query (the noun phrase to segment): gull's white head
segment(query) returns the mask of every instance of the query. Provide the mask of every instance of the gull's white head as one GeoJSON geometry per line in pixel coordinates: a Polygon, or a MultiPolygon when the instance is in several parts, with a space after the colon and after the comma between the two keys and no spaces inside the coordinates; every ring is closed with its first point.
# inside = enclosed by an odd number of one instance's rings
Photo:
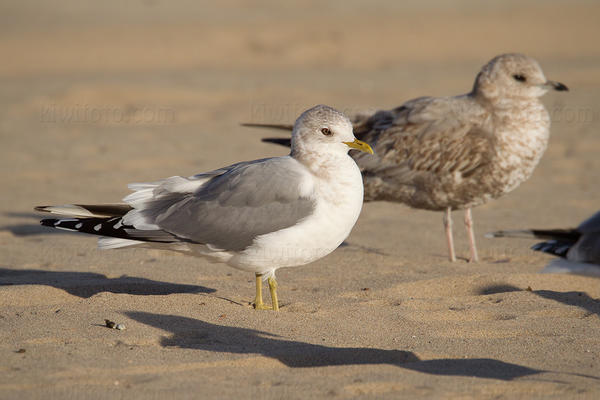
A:
{"type": "Polygon", "coordinates": [[[318,105],[300,114],[294,125],[291,143],[291,152],[292,156],[298,155],[317,154],[328,154],[337,153],[346,154],[351,148],[370,153],[373,153],[369,145],[363,142],[358,140],[354,137],[352,124],[347,116],[340,112],[326,105],[318,105]]]}
{"type": "Polygon", "coordinates": [[[559,91],[565,91],[569,89],[563,84],[558,82],[547,80],[540,66],[536,60],[523,54],[503,54],[494,58],[484,66],[476,78],[473,93],[478,96],[491,100],[511,98],[520,99],[536,98],[545,94],[550,88],[559,91]]]}

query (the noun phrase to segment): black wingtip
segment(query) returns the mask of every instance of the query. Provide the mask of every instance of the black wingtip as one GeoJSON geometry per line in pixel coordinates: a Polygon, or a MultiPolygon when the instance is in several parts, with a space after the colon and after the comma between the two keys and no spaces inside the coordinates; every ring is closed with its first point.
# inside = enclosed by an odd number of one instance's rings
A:
{"type": "Polygon", "coordinates": [[[57,219],[43,219],[40,221],[40,225],[44,226],[55,227],[55,223],[59,220],[57,219]]]}
{"type": "Polygon", "coordinates": [[[279,145],[286,147],[291,147],[291,139],[289,138],[262,138],[261,141],[267,143],[271,143],[279,145]]]}
{"type": "Polygon", "coordinates": [[[33,208],[35,209],[33,210],[40,212],[47,212],[47,208],[50,206],[37,206],[33,208]]]}
{"type": "Polygon", "coordinates": [[[559,257],[566,258],[569,250],[573,244],[572,242],[567,242],[559,240],[552,240],[544,242],[538,243],[530,247],[532,250],[546,253],[554,255],[559,257]]]}

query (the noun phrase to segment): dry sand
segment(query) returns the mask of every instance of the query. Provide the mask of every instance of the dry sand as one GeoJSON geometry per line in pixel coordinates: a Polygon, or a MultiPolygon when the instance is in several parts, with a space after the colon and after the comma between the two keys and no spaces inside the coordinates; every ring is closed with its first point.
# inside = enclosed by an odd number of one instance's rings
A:
{"type": "MultiPolygon", "coordinates": [[[[530,240],[484,240],[481,234],[495,229],[572,226],[597,210],[600,193],[600,46],[600,3],[593,1],[508,1],[486,5],[478,1],[440,2],[299,2],[292,4],[221,1],[219,5],[148,0],[137,3],[69,1],[57,5],[16,2],[0,5],[0,132],[1,138],[0,261],[0,399],[69,398],[383,398],[599,398],[600,392],[600,283],[599,279],[538,273],[551,258],[528,250],[530,240]],[[532,178],[509,196],[474,210],[482,263],[447,262],[440,214],[384,203],[367,204],[347,244],[326,258],[305,267],[279,270],[281,312],[256,312],[248,306],[254,291],[253,276],[216,263],[151,250],[97,251],[94,238],[40,228],[31,207],[41,204],[111,202],[127,195],[126,183],[200,172],[237,161],[282,154],[284,150],[258,141],[265,132],[243,129],[237,122],[290,122],[306,107],[322,102],[350,112],[372,107],[389,108],[418,95],[448,95],[468,91],[479,67],[496,54],[516,50],[538,58],[549,78],[566,83],[572,92],[548,94],[544,101],[554,117],[549,149],[532,178]],[[103,327],[104,318],[127,325],[123,332],[103,327]]],[[[455,230],[459,255],[467,256],[467,242],[457,212],[455,230]]]]}

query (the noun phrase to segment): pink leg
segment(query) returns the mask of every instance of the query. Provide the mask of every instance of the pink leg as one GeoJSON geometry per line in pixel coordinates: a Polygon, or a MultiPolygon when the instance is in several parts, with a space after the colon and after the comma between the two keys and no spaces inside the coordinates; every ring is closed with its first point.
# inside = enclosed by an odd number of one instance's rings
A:
{"type": "Polygon", "coordinates": [[[448,207],[444,215],[443,220],[449,253],[449,257],[451,262],[455,262],[456,260],[453,238],[452,229],[451,209],[452,208],[448,207]]]}
{"type": "Polygon", "coordinates": [[[469,240],[470,250],[470,257],[469,262],[479,262],[478,255],[476,245],[474,232],[473,227],[473,222],[471,208],[467,208],[465,211],[465,216],[464,220],[465,226],[467,230],[469,240]]]}

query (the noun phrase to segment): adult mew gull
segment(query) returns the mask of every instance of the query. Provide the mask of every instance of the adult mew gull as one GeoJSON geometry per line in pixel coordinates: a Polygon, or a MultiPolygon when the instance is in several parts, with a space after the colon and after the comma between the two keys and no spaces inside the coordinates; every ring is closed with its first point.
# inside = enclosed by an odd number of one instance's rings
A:
{"type": "MultiPolygon", "coordinates": [[[[494,58],[483,67],[477,76],[473,88],[469,93],[452,97],[422,97],[411,100],[396,108],[355,117],[353,123],[356,136],[372,144],[376,157],[366,158],[359,154],[353,155],[362,172],[365,189],[365,201],[383,200],[403,203],[414,208],[445,212],[443,219],[450,260],[456,261],[453,241],[451,211],[455,209],[465,209],[465,221],[470,245],[470,261],[478,261],[471,208],[499,197],[513,190],[530,177],[546,148],[549,136],[550,117],[539,98],[550,89],[561,91],[569,90],[564,84],[548,80],[536,60],[521,54],[503,54],[494,58]]],[[[290,125],[244,124],[248,126],[290,129],[290,125]]],[[[263,141],[289,145],[289,139],[268,138],[263,141]]]]}
{"type": "Polygon", "coordinates": [[[535,238],[544,240],[544,242],[538,243],[530,247],[534,250],[551,254],[565,259],[572,262],[594,264],[600,265],[600,210],[592,216],[581,223],[577,228],[565,229],[540,229],[518,230],[505,230],[497,231],[486,234],[488,238],[506,237],[535,238]]]}
{"type": "Polygon", "coordinates": [[[373,154],[370,146],[354,137],[351,122],[344,114],[327,106],[319,105],[304,112],[296,121],[292,132],[291,153],[287,156],[244,162],[186,178],[177,176],[150,183],[140,183],[128,185],[135,192],[124,198],[125,204],[42,206],[35,209],[68,217],[42,220],[41,225],[99,235],[99,248],[106,249],[133,247],[158,247],[205,257],[256,274],[256,296],[254,304],[256,309],[279,309],[275,269],[306,264],[323,257],[335,250],[349,234],[361,211],[363,200],[363,186],[360,170],[348,153],[350,148],[373,154]],[[267,307],[262,301],[262,279],[267,279],[273,306],[267,307]]]}

